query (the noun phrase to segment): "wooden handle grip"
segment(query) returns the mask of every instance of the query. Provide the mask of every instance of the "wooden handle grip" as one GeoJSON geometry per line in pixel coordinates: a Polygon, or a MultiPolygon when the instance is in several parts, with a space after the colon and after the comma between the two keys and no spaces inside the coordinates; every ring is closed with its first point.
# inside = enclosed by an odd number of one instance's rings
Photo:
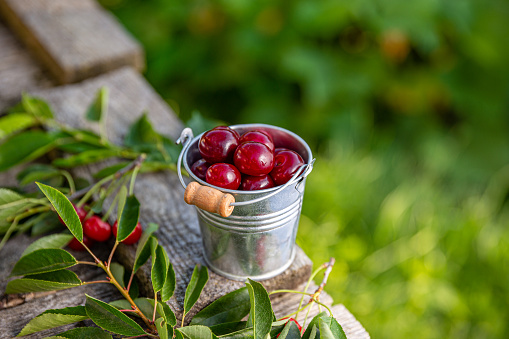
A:
{"type": "Polygon", "coordinates": [[[222,192],[214,188],[206,186],[203,186],[196,182],[192,182],[187,185],[184,196],[184,201],[188,204],[194,205],[204,210],[212,213],[216,213],[224,217],[230,216],[233,211],[234,207],[229,205],[235,201],[235,198],[230,194],[222,192]]]}

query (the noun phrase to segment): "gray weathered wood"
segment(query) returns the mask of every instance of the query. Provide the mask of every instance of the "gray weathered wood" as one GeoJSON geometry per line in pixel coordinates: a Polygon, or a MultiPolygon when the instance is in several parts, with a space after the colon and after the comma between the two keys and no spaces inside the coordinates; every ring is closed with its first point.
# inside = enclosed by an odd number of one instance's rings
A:
{"type": "Polygon", "coordinates": [[[144,54],[141,47],[123,28],[111,14],[105,11],[93,0],[0,0],[0,12],[9,26],[14,31],[60,83],[67,83],[79,81],[124,66],[131,66],[139,70],[144,69],[144,54]]]}
{"type": "Polygon", "coordinates": [[[17,102],[21,96],[21,92],[41,88],[51,87],[52,83],[48,72],[43,71],[39,64],[17,40],[14,36],[6,27],[2,21],[0,21],[0,113],[17,102]]]}

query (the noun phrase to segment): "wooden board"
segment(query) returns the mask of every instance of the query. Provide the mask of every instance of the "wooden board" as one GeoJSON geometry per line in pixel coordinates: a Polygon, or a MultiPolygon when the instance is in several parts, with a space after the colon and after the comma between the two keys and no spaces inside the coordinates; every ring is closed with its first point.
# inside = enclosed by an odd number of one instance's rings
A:
{"type": "Polygon", "coordinates": [[[0,0],[0,12],[9,26],[52,74],[59,83],[68,83],[75,82],[107,72],[123,66],[131,66],[139,70],[143,69],[145,64],[143,49],[125,30],[111,14],[105,11],[93,0],[0,0]]]}
{"type": "Polygon", "coordinates": [[[22,92],[39,88],[46,88],[53,85],[49,72],[44,72],[39,64],[29,53],[7,28],[1,20],[0,22],[0,113],[19,101],[22,92]]]}

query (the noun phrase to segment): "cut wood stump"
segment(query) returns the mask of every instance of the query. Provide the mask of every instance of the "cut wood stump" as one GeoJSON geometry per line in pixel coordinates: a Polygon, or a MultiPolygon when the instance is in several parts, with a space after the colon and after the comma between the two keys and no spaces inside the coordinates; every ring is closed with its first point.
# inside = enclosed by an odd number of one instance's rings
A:
{"type": "Polygon", "coordinates": [[[145,65],[143,49],[119,23],[110,13],[104,10],[94,0],[0,0],[0,12],[8,25],[53,75],[57,82],[64,84],[79,81],[125,66],[130,66],[141,71],[145,65]]]}

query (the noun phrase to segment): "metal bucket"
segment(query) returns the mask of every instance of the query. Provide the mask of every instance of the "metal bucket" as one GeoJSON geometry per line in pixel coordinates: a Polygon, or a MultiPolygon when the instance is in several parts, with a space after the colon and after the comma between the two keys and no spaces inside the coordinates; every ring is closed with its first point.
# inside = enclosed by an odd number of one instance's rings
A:
{"type": "Polygon", "coordinates": [[[282,128],[263,124],[247,124],[230,126],[240,134],[253,129],[264,130],[270,133],[273,138],[275,147],[284,147],[299,152],[305,163],[286,184],[268,189],[253,191],[232,190],[215,187],[196,177],[190,170],[191,165],[201,157],[198,148],[198,143],[201,135],[193,138],[192,131],[188,128],[184,129],[177,143],[181,143],[183,147],[177,163],[179,178],[184,188],[188,186],[181,174],[182,164],[190,176],[188,182],[196,182],[204,186],[212,187],[223,193],[229,193],[235,198],[232,215],[225,217],[196,207],[202,236],[205,261],[213,271],[230,279],[243,281],[248,277],[255,280],[264,280],[280,274],[292,264],[295,254],[295,242],[301,210],[306,176],[311,172],[314,160],[310,149],[303,139],[291,132],[282,128]]]}

